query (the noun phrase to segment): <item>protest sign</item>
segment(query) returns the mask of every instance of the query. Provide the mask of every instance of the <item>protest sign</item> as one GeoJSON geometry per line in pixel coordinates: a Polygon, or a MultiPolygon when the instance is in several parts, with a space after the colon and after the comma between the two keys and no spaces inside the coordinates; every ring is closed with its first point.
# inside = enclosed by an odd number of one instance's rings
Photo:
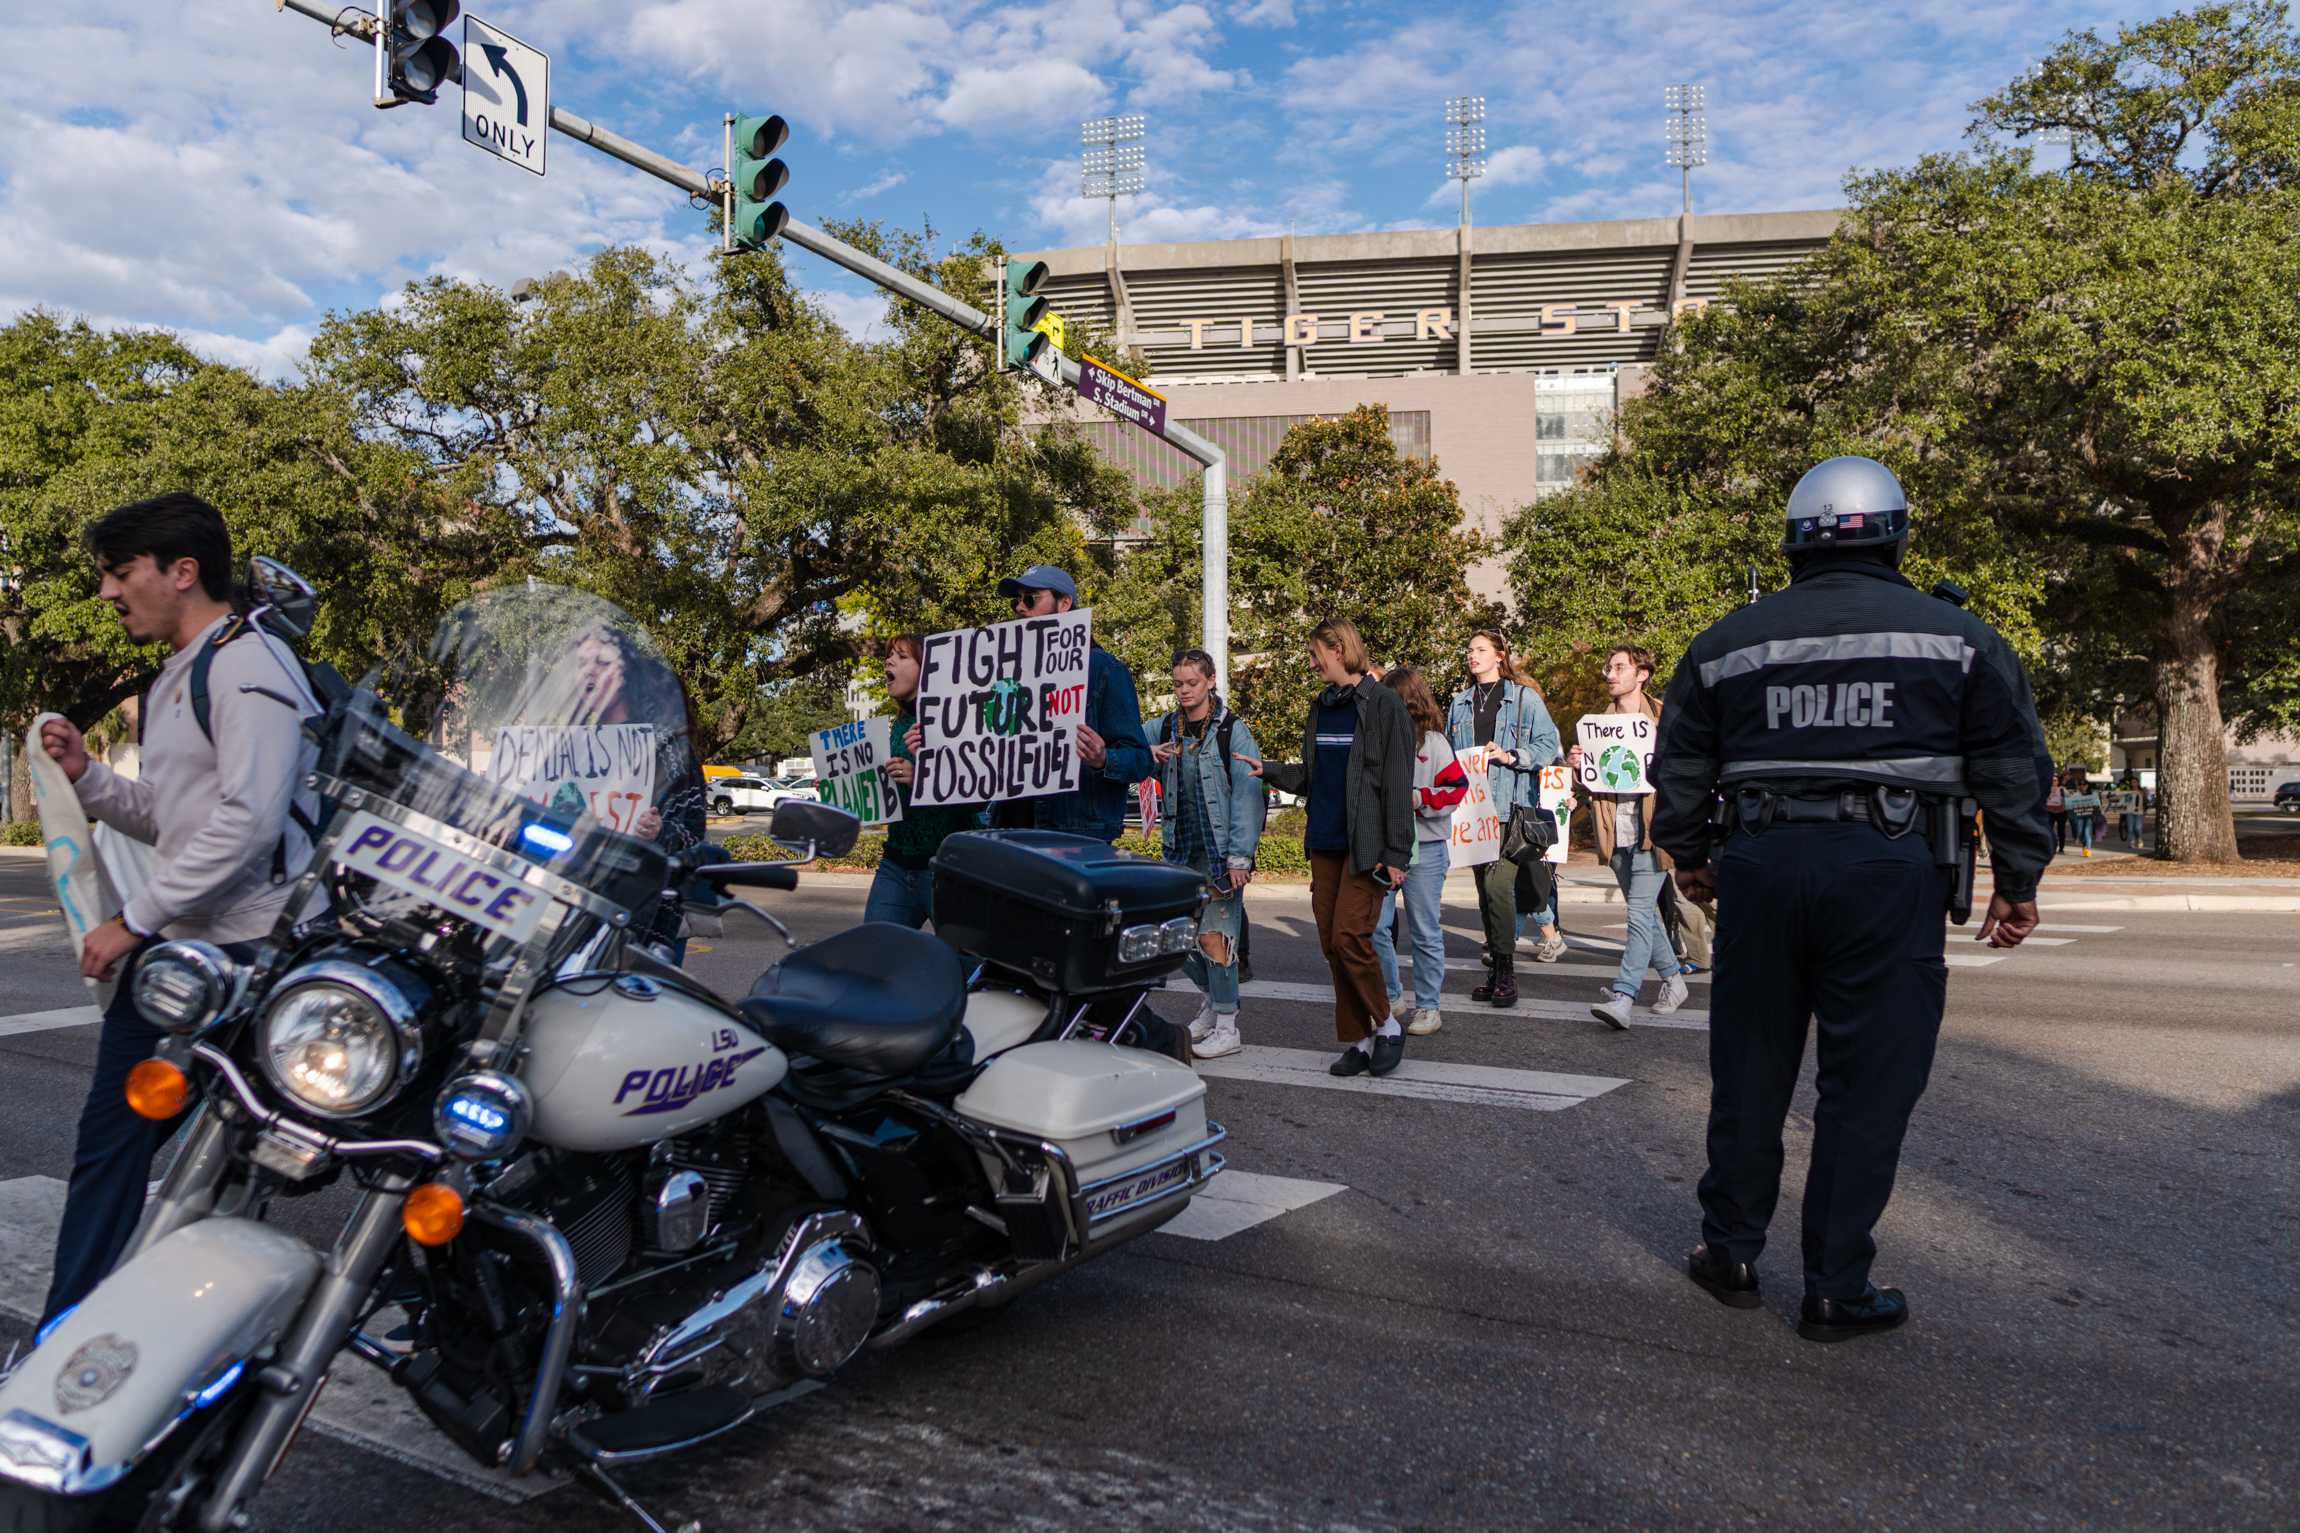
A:
{"type": "Polygon", "coordinates": [[[1489,745],[1459,749],[1456,756],[1469,782],[1468,792],[1454,810],[1449,835],[1450,866],[1475,868],[1499,859],[1503,828],[1499,812],[1490,792],[1488,771],[1493,750],[1489,745]]]}
{"type": "Polygon", "coordinates": [[[1653,793],[1651,775],[1656,721],[1643,714],[1584,715],[1577,723],[1577,740],[1583,752],[1579,776],[1581,786],[1590,792],[1615,795],[1641,795],[1653,793]]]}
{"type": "Polygon", "coordinates": [[[615,830],[630,833],[654,801],[656,733],[653,723],[579,726],[519,725],[494,731],[487,775],[526,797],[562,813],[586,812],[615,830]]]}
{"type": "Polygon", "coordinates": [[[2112,791],[2106,795],[2106,811],[2112,815],[2137,814],[2143,812],[2141,794],[2130,791],[2112,791]]]}
{"type": "Polygon", "coordinates": [[[1539,769],[1539,807],[1554,816],[1557,828],[1556,839],[1542,859],[1555,865],[1567,862],[1570,818],[1564,806],[1571,790],[1571,768],[1560,765],[1539,769]]]}
{"type": "Polygon", "coordinates": [[[1081,765],[1075,751],[1075,734],[1085,721],[1091,642],[1090,611],[1074,611],[931,635],[925,642],[916,704],[924,744],[917,754],[912,805],[981,804],[1074,791],[1079,786],[1081,765]]]}
{"type": "Polygon", "coordinates": [[[899,795],[885,776],[885,764],[891,760],[891,722],[884,718],[869,718],[815,731],[809,745],[817,780],[816,789],[821,801],[852,813],[867,825],[897,822],[903,817],[899,795]]]}

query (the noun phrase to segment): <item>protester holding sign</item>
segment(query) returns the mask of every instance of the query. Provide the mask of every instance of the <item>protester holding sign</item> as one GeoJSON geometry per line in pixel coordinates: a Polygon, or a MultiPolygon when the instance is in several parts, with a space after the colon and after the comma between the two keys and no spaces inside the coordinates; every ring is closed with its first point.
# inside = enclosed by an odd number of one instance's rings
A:
{"type": "Polygon", "coordinates": [[[2090,858],[2099,832],[2100,796],[2090,789],[2088,773],[2080,767],[2068,773],[2064,783],[2063,802],[2084,858],[2090,858]]]}
{"type": "Polygon", "coordinates": [[[1133,681],[1117,658],[1091,642],[1090,613],[1076,611],[1076,585],[1065,571],[1041,564],[1000,582],[999,593],[1011,599],[1017,620],[927,639],[919,690],[921,730],[912,802],[921,805],[989,803],[994,827],[1062,831],[1114,843],[1121,833],[1132,786],[1151,773],[1151,761],[1133,681]]]}
{"type": "MultiPolygon", "coordinates": [[[[1445,968],[1442,899],[1454,813],[1469,791],[1468,779],[1442,729],[1444,719],[1426,682],[1414,667],[1391,668],[1381,680],[1403,700],[1418,736],[1413,783],[1416,841],[1403,889],[1405,921],[1413,953],[1413,1006],[1404,1030],[1413,1036],[1435,1033],[1442,1025],[1441,1002],[1445,968]]],[[[1405,999],[1396,955],[1390,899],[1386,897],[1372,937],[1390,1001],[1392,1018],[1405,1015],[1405,999]]]]}
{"type": "MultiPolygon", "coordinates": [[[[1490,746],[1486,776],[1490,794],[1503,832],[1517,811],[1539,811],[1539,770],[1554,761],[1561,741],[1540,694],[1513,665],[1506,641],[1494,630],[1479,630],[1469,640],[1464,656],[1472,684],[1452,697],[1447,723],[1448,740],[1457,751],[1490,746]]],[[[1486,981],[1472,990],[1473,999],[1499,1006],[1513,1005],[1517,998],[1514,964],[1521,873],[1527,880],[1540,908],[1549,904],[1546,868],[1528,869],[1498,856],[1480,869],[1478,885],[1479,908],[1485,936],[1486,981]]],[[[1536,961],[1555,962],[1565,948],[1554,924],[1546,924],[1536,961]]]]}
{"type": "Polygon", "coordinates": [[[901,634],[889,642],[882,672],[887,693],[899,711],[889,728],[889,760],[882,771],[894,794],[894,815],[865,904],[865,922],[891,922],[917,930],[931,919],[932,859],[948,835],[981,828],[983,816],[979,806],[919,806],[910,799],[915,773],[914,752],[919,731],[915,709],[925,640],[917,634],[901,634]]]}
{"type": "Polygon", "coordinates": [[[1238,945],[1244,918],[1244,889],[1251,881],[1264,820],[1266,793],[1253,769],[1262,754],[1245,722],[1225,707],[1214,689],[1215,662],[1203,649],[1185,649],[1176,654],[1171,673],[1177,708],[1152,726],[1152,752],[1165,811],[1161,819],[1161,848],[1166,860],[1189,866],[1206,876],[1215,894],[1198,917],[1198,951],[1191,953],[1185,970],[1206,998],[1188,1028],[1196,1057],[1211,1059],[1240,1050],[1238,945]]]}
{"type": "Polygon", "coordinates": [[[1611,866],[1627,905],[1628,933],[1619,970],[1593,1014],[1616,1030],[1625,1030],[1649,963],[1663,983],[1652,1009],[1661,1015],[1675,1012],[1690,994],[1660,920],[1657,900],[1674,863],[1652,843],[1650,824],[1651,766],[1661,713],[1660,704],[1644,691],[1653,674],[1654,656],[1644,647],[1624,642],[1608,651],[1603,675],[1613,705],[1609,714],[1584,717],[1577,725],[1577,742],[1568,758],[1583,789],[1591,795],[1598,852],[1611,866]]]}
{"type": "Polygon", "coordinates": [[[1329,619],[1312,630],[1310,660],[1326,684],[1310,706],[1300,763],[1256,765],[1266,782],[1307,799],[1304,847],[1312,866],[1312,912],[1334,982],[1336,1036],[1347,1046],[1330,1069],[1336,1076],[1391,1073],[1403,1059],[1402,1028],[1393,1016],[1372,942],[1373,926],[1410,865],[1414,843],[1412,788],[1415,760],[1413,724],[1399,695],[1368,677],[1365,646],[1353,624],[1329,619]]]}

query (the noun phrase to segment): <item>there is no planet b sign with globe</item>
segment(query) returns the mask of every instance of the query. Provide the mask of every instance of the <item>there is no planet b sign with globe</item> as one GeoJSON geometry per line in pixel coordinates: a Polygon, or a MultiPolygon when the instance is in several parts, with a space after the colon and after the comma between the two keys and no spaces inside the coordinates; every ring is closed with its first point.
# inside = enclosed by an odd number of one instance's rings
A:
{"type": "Polygon", "coordinates": [[[1617,795],[1642,795],[1654,792],[1651,777],[1655,738],[1655,721],[1644,714],[1585,715],[1577,722],[1577,741],[1583,751],[1578,781],[1585,790],[1595,793],[1617,795]]]}

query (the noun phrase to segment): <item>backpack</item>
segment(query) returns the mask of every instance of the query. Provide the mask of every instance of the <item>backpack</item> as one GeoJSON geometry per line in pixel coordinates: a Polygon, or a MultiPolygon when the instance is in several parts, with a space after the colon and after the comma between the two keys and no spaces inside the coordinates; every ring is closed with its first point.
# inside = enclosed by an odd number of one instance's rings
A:
{"type": "MultiPolygon", "coordinates": [[[[1237,719],[1234,713],[1225,708],[1217,721],[1217,747],[1224,770],[1228,772],[1234,764],[1234,735],[1237,719]]],[[[1160,743],[1178,743],[1180,736],[1181,722],[1178,710],[1167,715],[1160,743]]],[[[1260,796],[1258,803],[1258,827],[1267,824],[1268,795],[1266,789],[1260,796]]]]}
{"type": "MultiPolygon", "coordinates": [[[[187,689],[193,717],[203,737],[213,746],[211,675],[216,654],[224,645],[259,631],[249,615],[235,612],[212,639],[200,646],[192,663],[187,689]]],[[[317,820],[307,815],[291,792],[288,811],[292,821],[303,831],[311,844],[316,845],[332,815],[332,805],[322,804],[317,820]]],[[[287,881],[285,832],[273,848],[271,880],[276,886],[287,881]]],[[[137,715],[135,739],[141,747],[149,713],[151,694],[147,691],[137,715]]]]}

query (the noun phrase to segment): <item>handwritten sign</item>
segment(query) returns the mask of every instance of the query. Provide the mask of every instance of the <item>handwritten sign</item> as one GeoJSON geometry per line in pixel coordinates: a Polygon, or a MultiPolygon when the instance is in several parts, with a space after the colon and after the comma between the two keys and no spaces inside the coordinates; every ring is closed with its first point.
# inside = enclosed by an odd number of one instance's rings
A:
{"type": "Polygon", "coordinates": [[[1539,773],[1538,798],[1539,807],[1551,813],[1557,824],[1557,838],[1544,855],[1543,860],[1557,865],[1567,862],[1571,819],[1564,806],[1571,793],[1571,768],[1561,765],[1541,768],[1539,773]]]}
{"type": "Polygon", "coordinates": [[[2114,791],[2106,795],[2107,812],[2114,815],[2137,814],[2142,813],[2142,797],[2138,792],[2124,791],[2114,791]]]}
{"type": "Polygon", "coordinates": [[[1583,753],[1579,776],[1580,785],[1588,792],[1613,795],[1643,795],[1653,793],[1651,777],[1655,738],[1655,721],[1644,714],[1585,715],[1577,722],[1577,739],[1583,753]]]}
{"type": "Polygon", "coordinates": [[[656,727],[649,723],[578,726],[518,725],[494,731],[489,777],[530,799],[562,813],[586,812],[618,832],[633,833],[637,822],[655,800],[656,727]]]}
{"type": "Polygon", "coordinates": [[[885,775],[885,766],[891,759],[891,721],[885,718],[868,718],[816,731],[809,744],[821,801],[855,814],[865,825],[897,822],[903,817],[900,797],[885,775]]]}
{"type": "Polygon", "coordinates": [[[1074,736],[1085,721],[1091,644],[1091,611],[1074,611],[931,635],[924,643],[917,706],[922,736],[912,796],[914,806],[982,804],[1075,791],[1081,777],[1074,736]]]}
{"type": "Polygon", "coordinates": [[[1503,831],[1500,814],[1491,794],[1488,773],[1493,750],[1489,745],[1458,749],[1457,757],[1469,781],[1468,793],[1454,809],[1449,836],[1449,858],[1452,867],[1472,867],[1491,863],[1499,858],[1503,831]]]}

